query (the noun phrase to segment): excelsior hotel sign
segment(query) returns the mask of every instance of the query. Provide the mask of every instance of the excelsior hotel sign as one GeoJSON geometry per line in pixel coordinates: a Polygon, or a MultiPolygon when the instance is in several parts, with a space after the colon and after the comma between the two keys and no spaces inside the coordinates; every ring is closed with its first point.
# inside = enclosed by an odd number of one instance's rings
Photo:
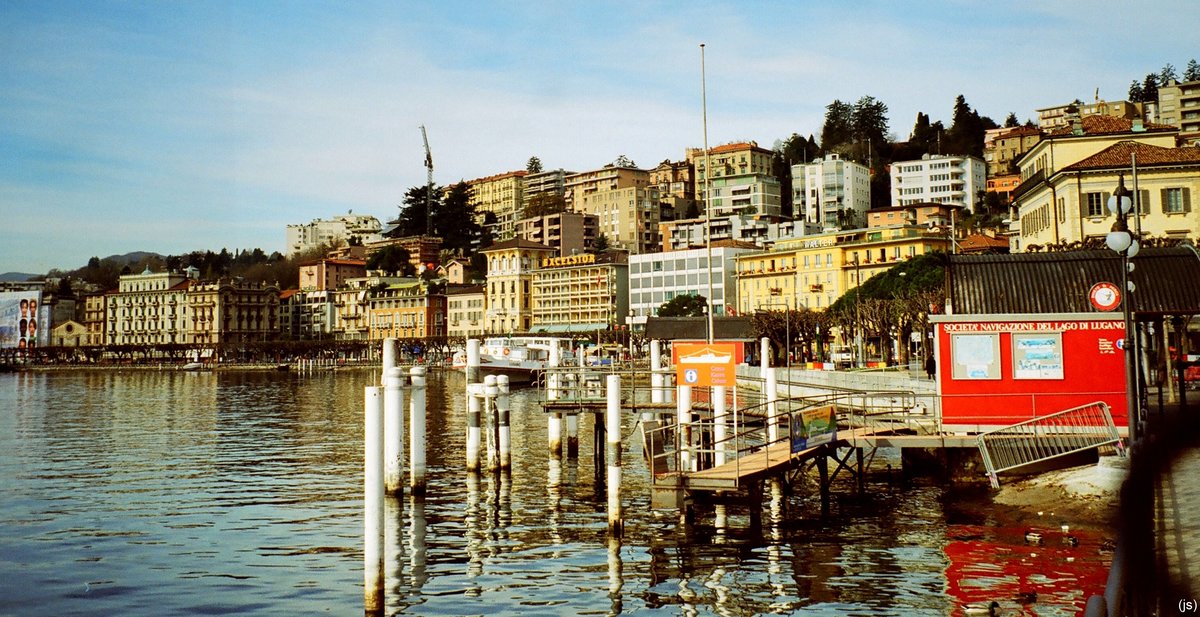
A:
{"type": "Polygon", "coordinates": [[[736,386],[736,366],[739,343],[730,342],[714,343],[693,343],[675,342],[672,347],[672,361],[676,368],[677,385],[702,387],[725,386],[736,386]]]}

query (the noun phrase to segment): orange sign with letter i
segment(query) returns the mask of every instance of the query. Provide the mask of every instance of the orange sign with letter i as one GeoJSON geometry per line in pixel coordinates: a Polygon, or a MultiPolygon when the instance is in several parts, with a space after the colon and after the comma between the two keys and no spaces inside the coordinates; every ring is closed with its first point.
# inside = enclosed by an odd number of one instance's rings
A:
{"type": "Polygon", "coordinates": [[[739,343],[675,343],[672,348],[673,363],[676,367],[677,385],[700,387],[729,386],[736,386],[736,360],[739,343]]]}

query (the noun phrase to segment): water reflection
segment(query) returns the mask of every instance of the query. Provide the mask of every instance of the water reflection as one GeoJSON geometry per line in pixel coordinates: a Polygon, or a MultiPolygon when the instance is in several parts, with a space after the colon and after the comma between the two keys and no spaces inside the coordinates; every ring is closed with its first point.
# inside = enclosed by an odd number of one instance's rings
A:
{"type": "MultiPolygon", "coordinates": [[[[824,518],[813,486],[769,486],[762,504],[720,503],[689,528],[679,528],[675,513],[649,510],[649,478],[641,456],[623,458],[625,533],[619,540],[608,536],[605,493],[596,481],[593,422],[580,422],[580,456],[563,460],[548,455],[545,416],[528,389],[513,392],[513,473],[474,475],[464,472],[465,431],[463,379],[455,374],[432,373],[428,382],[428,491],[423,499],[407,495],[386,502],[385,572],[389,614],[555,615],[591,611],[612,614],[752,615],[765,613],[950,615],[964,603],[995,596],[1011,611],[1074,615],[1087,595],[1101,589],[1108,556],[1098,555],[1104,532],[1072,524],[1078,545],[1062,544],[1054,522],[1042,547],[1023,544],[1022,525],[993,512],[960,511],[959,496],[938,485],[889,489],[881,478],[856,497],[851,484],[835,485],[831,512],[824,518]],[[1032,608],[1018,604],[1024,592],[1037,594],[1032,608]],[[761,512],[761,530],[748,524],[761,512]]],[[[7,582],[3,613],[72,615],[357,614],[362,603],[362,389],[379,377],[372,371],[318,371],[306,374],[144,372],[33,373],[0,376],[0,477],[6,500],[0,515],[0,560],[7,582]]],[[[633,454],[635,417],[623,423],[624,446],[633,454]]]]}

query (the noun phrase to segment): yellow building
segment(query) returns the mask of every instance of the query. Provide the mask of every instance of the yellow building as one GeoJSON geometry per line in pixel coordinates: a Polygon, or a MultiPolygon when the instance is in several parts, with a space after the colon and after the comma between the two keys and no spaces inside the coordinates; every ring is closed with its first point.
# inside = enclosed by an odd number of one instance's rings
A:
{"type": "Polygon", "coordinates": [[[104,334],[106,323],[105,319],[107,298],[105,294],[91,294],[83,297],[84,311],[84,325],[87,330],[87,336],[83,342],[83,346],[100,346],[105,344],[105,338],[104,334]]]}
{"type": "Polygon", "coordinates": [[[381,340],[387,338],[416,339],[415,338],[447,337],[446,320],[446,298],[443,284],[433,283],[418,279],[407,282],[393,284],[369,296],[368,314],[369,330],[368,340],[381,340]]]}
{"type": "Polygon", "coordinates": [[[745,254],[737,257],[738,296],[737,305],[740,313],[745,314],[761,310],[781,310],[805,307],[814,310],[823,310],[833,304],[841,295],[877,274],[894,266],[900,262],[923,254],[947,250],[948,240],[944,233],[932,231],[926,227],[899,226],[893,227],[851,230],[779,240],[770,251],[745,254]]]}
{"type": "Polygon", "coordinates": [[[592,332],[611,329],[625,323],[628,312],[628,253],[614,251],[598,255],[589,253],[562,257],[548,257],[542,260],[540,267],[533,275],[533,331],[553,333],[578,332],[592,332]]]}
{"type": "Polygon", "coordinates": [[[492,229],[493,237],[497,240],[507,240],[515,236],[515,221],[522,217],[523,191],[523,178],[529,173],[523,170],[505,173],[467,181],[470,191],[470,202],[479,217],[489,212],[496,216],[492,229]]]}
{"type": "Polygon", "coordinates": [[[539,268],[542,260],[558,253],[554,248],[520,238],[514,238],[493,245],[481,251],[486,257],[487,269],[486,289],[487,301],[484,318],[486,332],[492,334],[529,332],[533,322],[532,281],[534,272],[539,268]]]}
{"type": "Polygon", "coordinates": [[[1153,235],[1176,235],[1197,228],[1194,220],[1185,212],[1184,197],[1195,186],[1197,169],[1188,148],[1174,148],[1178,129],[1163,125],[1156,125],[1103,116],[1090,116],[1052,133],[1030,150],[1020,161],[1022,182],[1013,193],[1013,207],[1017,215],[1012,222],[1012,251],[1023,251],[1032,246],[1066,245],[1103,237],[1110,230],[1113,220],[1106,208],[1107,199],[1116,187],[1119,175],[1125,173],[1126,188],[1133,189],[1131,169],[1133,153],[1139,158],[1139,198],[1143,206],[1142,229],[1153,235]]]}

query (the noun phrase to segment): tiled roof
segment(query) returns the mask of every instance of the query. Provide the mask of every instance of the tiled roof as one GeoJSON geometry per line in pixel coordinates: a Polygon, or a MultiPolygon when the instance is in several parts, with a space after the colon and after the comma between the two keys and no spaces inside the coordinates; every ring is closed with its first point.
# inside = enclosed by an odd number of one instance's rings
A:
{"type": "Polygon", "coordinates": [[[1036,127],[1022,126],[1013,128],[999,135],[994,139],[1007,139],[1026,136],[1029,135],[1037,135],[1041,133],[1040,129],[1036,127]]]}
{"type": "Polygon", "coordinates": [[[965,252],[977,252],[1000,249],[1005,250],[1009,250],[1009,241],[989,236],[983,234],[972,234],[958,243],[960,251],[965,252]]]}
{"type": "MultiPolygon", "coordinates": [[[[1086,116],[1081,118],[1081,125],[1084,135],[1096,135],[1133,133],[1133,120],[1109,116],[1096,115],[1094,116],[1086,116]]],[[[1143,124],[1145,132],[1160,132],[1177,130],[1175,126],[1147,122],[1143,124]]],[[[1049,135],[1055,137],[1073,135],[1073,128],[1070,124],[1051,131],[1049,135]]]]}
{"type": "Polygon", "coordinates": [[[711,155],[721,154],[746,150],[752,150],[767,153],[772,151],[759,147],[756,143],[740,142],[736,143],[726,144],[710,148],[709,153],[711,155]]]}
{"type": "Polygon", "coordinates": [[[1167,148],[1130,141],[1121,141],[1089,157],[1064,168],[1064,171],[1078,171],[1092,169],[1120,168],[1130,166],[1132,153],[1136,153],[1138,167],[1146,166],[1178,164],[1200,164],[1200,147],[1167,148]]]}

